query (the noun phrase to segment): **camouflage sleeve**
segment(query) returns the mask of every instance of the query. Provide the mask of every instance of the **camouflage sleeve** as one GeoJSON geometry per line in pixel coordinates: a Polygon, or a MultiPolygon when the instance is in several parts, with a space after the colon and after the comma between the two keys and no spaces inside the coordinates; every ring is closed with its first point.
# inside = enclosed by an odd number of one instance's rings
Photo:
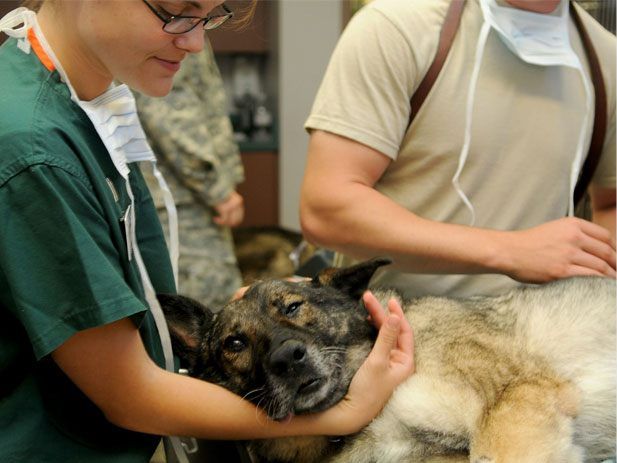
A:
{"type": "Polygon", "coordinates": [[[229,118],[226,113],[226,97],[220,74],[209,45],[202,53],[187,56],[181,70],[177,74],[172,91],[165,98],[152,98],[136,93],[137,105],[141,121],[158,159],[167,166],[180,183],[207,204],[213,206],[225,199],[235,190],[237,184],[244,180],[244,174],[238,147],[233,138],[233,132],[229,118]]]}
{"type": "Polygon", "coordinates": [[[201,101],[208,102],[208,109],[205,115],[208,119],[207,126],[222,136],[217,141],[217,148],[222,153],[235,152],[235,156],[227,155],[219,156],[224,169],[235,179],[236,184],[244,181],[244,173],[238,148],[233,139],[233,129],[227,112],[228,108],[227,96],[220,72],[211,47],[207,44],[202,53],[195,56],[200,68],[207,70],[202,73],[194,73],[201,80],[196,87],[201,101]]]}

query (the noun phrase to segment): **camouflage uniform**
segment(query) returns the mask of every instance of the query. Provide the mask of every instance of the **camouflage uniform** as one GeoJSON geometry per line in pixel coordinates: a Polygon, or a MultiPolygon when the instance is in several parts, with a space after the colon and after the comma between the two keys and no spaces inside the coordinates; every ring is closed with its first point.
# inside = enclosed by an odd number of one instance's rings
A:
{"type": "MultiPolygon", "coordinates": [[[[152,147],[157,156],[159,166],[174,196],[178,212],[180,247],[179,272],[179,292],[194,298],[214,308],[226,302],[243,281],[236,260],[230,228],[217,226],[212,219],[215,214],[213,207],[229,196],[245,178],[238,148],[233,139],[232,127],[226,112],[226,97],[220,74],[211,48],[207,46],[202,53],[187,56],[175,79],[171,93],[166,98],[150,98],[136,93],[139,115],[152,147]]],[[[152,193],[163,226],[167,228],[167,219],[162,195],[150,167],[146,164],[142,170],[152,193]]]]}

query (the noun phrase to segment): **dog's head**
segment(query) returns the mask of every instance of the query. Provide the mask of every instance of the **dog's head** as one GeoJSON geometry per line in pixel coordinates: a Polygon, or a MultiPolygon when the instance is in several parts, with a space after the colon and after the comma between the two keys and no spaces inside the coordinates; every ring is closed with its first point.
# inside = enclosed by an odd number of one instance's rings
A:
{"type": "Polygon", "coordinates": [[[215,315],[193,300],[180,296],[159,295],[168,322],[175,351],[193,376],[217,383],[263,408],[271,418],[280,420],[290,415],[323,410],[338,402],[345,394],[352,377],[370,350],[375,337],[375,330],[366,319],[367,314],[361,302],[361,297],[376,269],[391,262],[387,259],[376,259],[346,268],[325,270],[310,281],[296,282],[273,280],[254,283],[241,298],[231,302],[215,315]]]}

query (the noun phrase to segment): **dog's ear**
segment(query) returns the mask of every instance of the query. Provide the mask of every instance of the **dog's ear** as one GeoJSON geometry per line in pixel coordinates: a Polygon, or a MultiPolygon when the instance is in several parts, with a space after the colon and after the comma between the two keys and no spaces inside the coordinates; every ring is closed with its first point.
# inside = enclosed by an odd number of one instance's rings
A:
{"type": "Polygon", "coordinates": [[[203,350],[206,335],[210,332],[210,328],[214,318],[213,314],[209,309],[193,299],[184,296],[167,294],[156,294],[166,319],[170,333],[174,353],[180,358],[182,366],[192,370],[198,363],[204,361],[202,357],[206,354],[203,350]]]}
{"type": "Polygon", "coordinates": [[[367,288],[370,280],[377,269],[382,266],[392,263],[391,258],[379,257],[344,268],[329,268],[324,270],[312,279],[312,284],[316,286],[330,286],[348,294],[355,299],[359,299],[367,288]]]}

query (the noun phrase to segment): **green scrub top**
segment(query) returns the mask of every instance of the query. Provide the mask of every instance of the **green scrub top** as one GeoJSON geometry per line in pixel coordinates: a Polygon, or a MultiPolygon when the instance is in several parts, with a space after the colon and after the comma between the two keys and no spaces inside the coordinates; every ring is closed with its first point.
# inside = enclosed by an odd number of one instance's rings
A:
{"type": "MultiPolygon", "coordinates": [[[[164,366],[163,353],[152,315],[147,308],[136,262],[128,258],[123,216],[130,202],[123,179],[116,170],[107,151],[85,113],[71,100],[68,88],[61,80],[57,71],[47,69],[34,52],[24,53],[11,38],[0,49],[0,291],[0,462],[81,462],[148,462],[160,437],[123,430],[109,423],[100,411],[59,369],[49,354],[78,331],[129,317],[138,325],[147,350],[157,364],[164,366]]],[[[130,180],[135,199],[138,244],[156,292],[175,293],[173,275],[163,234],[152,200],[137,166],[131,165],[130,180]]]]}

